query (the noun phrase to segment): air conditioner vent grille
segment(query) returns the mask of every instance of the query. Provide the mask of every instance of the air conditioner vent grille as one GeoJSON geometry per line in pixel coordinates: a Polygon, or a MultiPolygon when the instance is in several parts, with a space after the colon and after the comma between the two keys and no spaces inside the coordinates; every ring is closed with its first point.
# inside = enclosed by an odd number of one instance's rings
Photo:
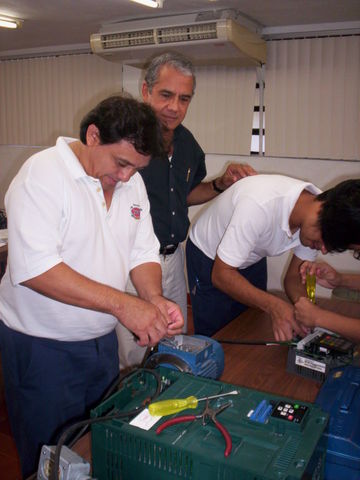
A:
{"type": "Polygon", "coordinates": [[[148,30],[144,30],[131,32],[118,33],[110,34],[105,34],[101,36],[101,42],[104,49],[124,48],[133,46],[154,45],[155,43],[154,32],[153,28],[148,30]]]}
{"type": "Polygon", "coordinates": [[[208,24],[190,25],[178,26],[144,30],[129,32],[110,33],[101,35],[101,42],[104,50],[132,47],[133,46],[139,46],[161,44],[167,44],[177,42],[184,42],[202,40],[217,39],[217,32],[216,23],[206,23],[208,24]]]}
{"type": "Polygon", "coordinates": [[[217,32],[216,23],[207,23],[209,24],[189,25],[186,26],[168,27],[157,29],[156,35],[157,34],[158,43],[162,44],[187,41],[215,39],[217,38],[217,32]]]}
{"type": "Polygon", "coordinates": [[[143,67],[151,57],[165,51],[175,49],[191,59],[196,65],[219,64],[241,66],[258,66],[264,64],[266,60],[266,42],[254,33],[230,18],[225,17],[214,20],[212,16],[198,20],[198,15],[188,15],[169,17],[163,17],[133,21],[120,22],[109,25],[100,32],[90,36],[90,42],[92,51],[110,60],[126,62],[130,64],[143,67]]]}

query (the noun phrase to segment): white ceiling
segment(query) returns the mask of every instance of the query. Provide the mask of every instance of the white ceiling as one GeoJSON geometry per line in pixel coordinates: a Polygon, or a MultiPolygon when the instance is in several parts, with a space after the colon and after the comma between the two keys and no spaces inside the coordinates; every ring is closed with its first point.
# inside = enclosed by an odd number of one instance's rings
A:
{"type": "Polygon", "coordinates": [[[7,58],[24,53],[46,52],[50,53],[63,51],[65,45],[67,50],[90,51],[89,40],[90,34],[99,32],[102,25],[130,19],[136,19],[210,10],[231,8],[236,10],[260,26],[260,32],[262,27],[270,27],[341,22],[360,22],[360,0],[164,0],[164,7],[157,10],[142,6],[129,0],[1,0],[0,13],[20,18],[24,21],[21,29],[11,30],[0,28],[0,58],[7,58]]]}

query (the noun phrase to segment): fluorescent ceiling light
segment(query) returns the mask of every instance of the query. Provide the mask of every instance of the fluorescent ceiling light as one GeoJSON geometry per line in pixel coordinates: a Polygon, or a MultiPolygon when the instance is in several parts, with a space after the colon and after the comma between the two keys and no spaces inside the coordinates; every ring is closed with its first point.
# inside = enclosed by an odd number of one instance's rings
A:
{"type": "Polygon", "coordinates": [[[14,29],[20,27],[21,23],[21,21],[17,19],[3,15],[0,14],[0,27],[14,29]]]}
{"type": "Polygon", "coordinates": [[[133,1],[140,4],[153,8],[162,8],[164,0],[131,0],[133,1]]]}

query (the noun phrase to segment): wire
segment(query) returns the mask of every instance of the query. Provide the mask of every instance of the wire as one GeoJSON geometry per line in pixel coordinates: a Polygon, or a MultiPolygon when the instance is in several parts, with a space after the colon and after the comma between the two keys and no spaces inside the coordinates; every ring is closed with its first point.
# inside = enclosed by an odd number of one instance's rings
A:
{"type": "MultiPolygon", "coordinates": [[[[119,374],[115,379],[101,399],[100,402],[101,403],[103,402],[112,395],[115,390],[117,390],[120,385],[124,380],[138,371],[138,369],[134,369],[125,374],[119,374]]],[[[89,425],[85,425],[75,436],[68,444],[69,448],[70,448],[85,434],[88,429],[89,425]]]]}
{"type": "Polygon", "coordinates": [[[290,346],[296,346],[298,342],[290,341],[275,341],[253,340],[242,340],[220,339],[215,339],[220,343],[236,344],[243,345],[254,345],[275,346],[279,346],[283,345],[290,346]]]}
{"type": "Polygon", "coordinates": [[[36,472],[30,476],[25,479],[27,480],[33,480],[37,478],[37,472],[36,472]]]}
{"type": "MultiPolygon", "coordinates": [[[[49,480],[59,480],[59,469],[61,449],[69,435],[76,431],[77,429],[81,428],[86,430],[89,426],[95,423],[116,419],[133,416],[139,413],[145,407],[141,405],[130,411],[124,412],[118,412],[111,414],[78,422],[66,429],[60,437],[55,450],[53,470],[50,473],[49,480]]],[[[156,390],[153,396],[149,398],[149,403],[158,397],[161,389],[161,380],[159,374],[153,370],[142,368],[144,369],[134,371],[122,376],[120,375],[113,383],[100,401],[101,404],[105,399],[109,397],[113,389],[115,389],[115,382],[118,381],[117,386],[119,387],[124,380],[131,375],[143,373],[149,373],[155,377],[157,384],[156,390]]],[[[71,443],[72,446],[77,439],[78,434],[75,438],[76,440],[71,443]]]]}

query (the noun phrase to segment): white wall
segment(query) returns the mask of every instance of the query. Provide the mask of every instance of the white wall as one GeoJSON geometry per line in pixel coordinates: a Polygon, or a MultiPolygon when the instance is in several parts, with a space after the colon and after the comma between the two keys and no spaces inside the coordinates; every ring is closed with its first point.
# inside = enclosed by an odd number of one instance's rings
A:
{"type": "MultiPolygon", "coordinates": [[[[341,181],[350,178],[360,178],[360,162],[348,161],[322,160],[266,157],[221,155],[214,155],[208,154],[206,159],[208,174],[208,179],[218,175],[225,167],[230,162],[248,163],[252,166],[260,173],[278,173],[291,176],[309,181],[322,189],[326,189],[337,184],[341,181]]],[[[268,259],[268,289],[275,290],[282,289],[282,278],[291,254],[285,254],[281,256],[268,259]]],[[[356,260],[354,260],[350,252],[346,252],[339,254],[329,254],[325,256],[319,254],[319,258],[322,258],[336,268],[344,271],[359,272],[360,268],[360,263],[356,260]]],[[[317,295],[325,297],[330,297],[330,291],[319,286],[317,288],[317,295]]],[[[203,206],[190,207],[190,218],[193,219],[203,206]]]]}

